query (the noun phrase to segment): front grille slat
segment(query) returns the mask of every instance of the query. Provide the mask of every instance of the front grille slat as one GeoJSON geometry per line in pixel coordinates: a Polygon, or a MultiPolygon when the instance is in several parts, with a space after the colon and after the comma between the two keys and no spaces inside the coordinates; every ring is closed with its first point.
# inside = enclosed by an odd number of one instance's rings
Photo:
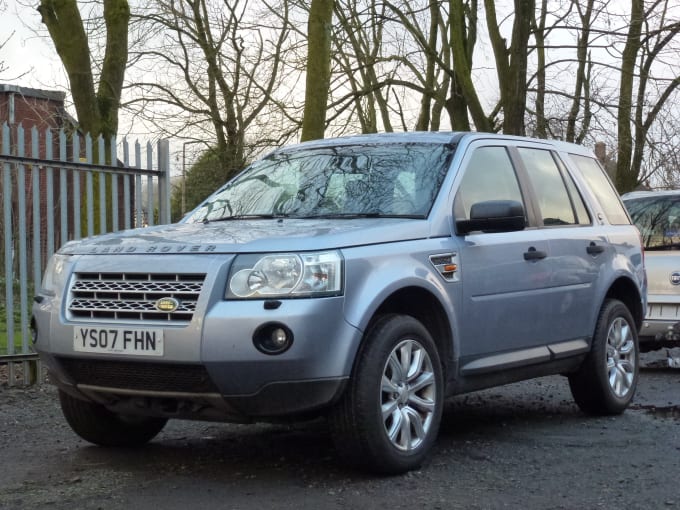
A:
{"type": "Polygon", "coordinates": [[[67,375],[77,384],[116,389],[147,391],[193,393],[219,393],[204,366],[187,364],[164,364],[144,362],[133,362],[69,358],[59,357],[58,362],[67,375]]]}
{"type": "Polygon", "coordinates": [[[76,273],[69,289],[68,308],[69,320],[109,320],[122,319],[128,321],[157,321],[181,323],[191,322],[206,274],[175,274],[137,273],[81,273],[76,273]],[[169,313],[165,310],[157,310],[156,303],[160,298],[174,297],[180,304],[174,312],[169,313]]]}

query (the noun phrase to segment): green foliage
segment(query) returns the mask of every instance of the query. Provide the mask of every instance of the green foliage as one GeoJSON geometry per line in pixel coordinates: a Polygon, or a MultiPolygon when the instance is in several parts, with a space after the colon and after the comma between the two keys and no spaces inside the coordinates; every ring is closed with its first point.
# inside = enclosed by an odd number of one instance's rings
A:
{"type": "MultiPolygon", "coordinates": [[[[196,163],[186,171],[185,192],[185,212],[189,212],[214,191],[225,182],[225,173],[222,167],[217,150],[209,149],[202,154],[196,163]]],[[[173,188],[171,199],[171,207],[172,221],[178,221],[182,216],[181,212],[182,206],[182,183],[180,182],[173,188]]]]}
{"type": "MultiPolygon", "coordinates": [[[[5,286],[6,280],[4,276],[0,276],[0,355],[6,354],[8,351],[7,338],[8,340],[7,321],[7,314],[5,290],[5,286]]],[[[13,324],[14,326],[14,352],[20,352],[22,347],[21,336],[21,319],[19,299],[20,292],[18,280],[13,281],[12,289],[14,296],[13,324]]],[[[28,289],[32,292],[32,286],[28,289]]]]}

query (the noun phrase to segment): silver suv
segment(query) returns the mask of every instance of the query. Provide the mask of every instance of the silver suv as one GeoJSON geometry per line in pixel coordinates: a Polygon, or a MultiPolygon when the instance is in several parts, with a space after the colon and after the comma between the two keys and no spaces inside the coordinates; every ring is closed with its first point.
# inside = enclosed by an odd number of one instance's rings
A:
{"type": "Polygon", "coordinates": [[[638,334],[645,312],[645,275],[640,237],[606,175],[590,152],[579,146],[559,142],[476,133],[407,133],[360,136],[312,142],[278,150],[259,160],[213,194],[181,223],[104,235],[66,244],[51,260],[33,310],[36,346],[58,389],[64,416],[76,433],[93,444],[131,447],[151,440],[170,418],[239,422],[326,417],[340,456],[359,467],[395,474],[418,467],[437,438],[444,397],[548,374],[566,374],[575,401],[586,414],[621,414],[633,398],[638,377],[638,334]]]}

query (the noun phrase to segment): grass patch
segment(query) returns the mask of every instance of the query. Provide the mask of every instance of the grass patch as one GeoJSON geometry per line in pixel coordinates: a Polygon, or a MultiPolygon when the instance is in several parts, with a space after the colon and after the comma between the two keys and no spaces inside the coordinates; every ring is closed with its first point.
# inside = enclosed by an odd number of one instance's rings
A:
{"type": "MultiPolygon", "coordinates": [[[[9,333],[7,327],[7,320],[6,311],[4,307],[0,305],[0,356],[9,353],[9,333]]],[[[13,328],[14,332],[13,336],[14,342],[14,354],[22,353],[22,341],[21,320],[20,313],[14,313],[14,321],[13,328]]],[[[26,332],[28,336],[27,341],[30,350],[30,329],[26,332]]]]}
{"type": "MultiPolygon", "coordinates": [[[[4,327],[0,331],[0,356],[4,355],[9,353],[8,344],[8,334],[4,327]]],[[[22,344],[21,331],[14,331],[14,354],[18,354],[22,352],[22,344]]]]}
{"type": "MultiPolygon", "coordinates": [[[[20,285],[17,280],[13,280],[11,292],[13,296],[13,322],[14,354],[23,354],[22,346],[23,342],[21,329],[22,321],[20,310],[20,285]]],[[[0,276],[0,355],[8,354],[9,348],[8,342],[9,338],[7,320],[8,320],[5,299],[6,293],[8,289],[8,283],[4,276],[0,276]]],[[[27,327],[27,335],[26,344],[30,353],[31,344],[30,331],[27,327]]],[[[33,291],[33,284],[29,281],[26,295],[31,296],[33,291]]],[[[30,303],[28,303],[28,315],[30,318],[30,303]]]]}

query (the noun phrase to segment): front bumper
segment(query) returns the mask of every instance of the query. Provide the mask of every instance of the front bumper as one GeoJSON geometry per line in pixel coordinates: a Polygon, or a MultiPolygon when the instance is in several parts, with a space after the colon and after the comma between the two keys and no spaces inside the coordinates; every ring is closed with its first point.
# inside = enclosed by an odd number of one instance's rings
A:
{"type": "Polygon", "coordinates": [[[49,369],[50,381],[62,390],[75,397],[104,405],[111,411],[122,414],[135,414],[168,418],[193,419],[245,423],[257,420],[275,420],[285,417],[309,414],[326,408],[340,397],[347,381],[347,377],[312,380],[275,382],[267,384],[251,395],[222,395],[202,365],[156,364],[127,362],[55,357],[41,353],[41,359],[49,369]],[[171,381],[163,383],[159,377],[170,374],[171,381]]]}
{"type": "MultiPolygon", "coordinates": [[[[50,371],[50,380],[73,396],[102,403],[114,412],[229,421],[246,421],[253,418],[270,418],[307,413],[327,407],[339,397],[349,376],[362,334],[344,319],[344,297],[281,300],[274,307],[261,300],[225,301],[223,295],[229,260],[219,256],[194,256],[178,261],[177,257],[168,258],[163,271],[190,271],[193,263],[208,273],[193,317],[188,324],[101,322],[68,319],[61,296],[40,295],[33,308],[37,350],[50,371]],[[82,326],[97,327],[163,328],[164,356],[151,359],[146,356],[76,352],[74,348],[74,329],[82,326]],[[253,337],[258,328],[271,323],[284,324],[295,337],[290,348],[279,355],[264,354],[254,346],[253,337]]],[[[158,261],[127,256],[124,263],[138,271],[158,271],[158,261]]],[[[81,257],[77,263],[79,271],[102,271],[103,257],[81,257]]]]}

